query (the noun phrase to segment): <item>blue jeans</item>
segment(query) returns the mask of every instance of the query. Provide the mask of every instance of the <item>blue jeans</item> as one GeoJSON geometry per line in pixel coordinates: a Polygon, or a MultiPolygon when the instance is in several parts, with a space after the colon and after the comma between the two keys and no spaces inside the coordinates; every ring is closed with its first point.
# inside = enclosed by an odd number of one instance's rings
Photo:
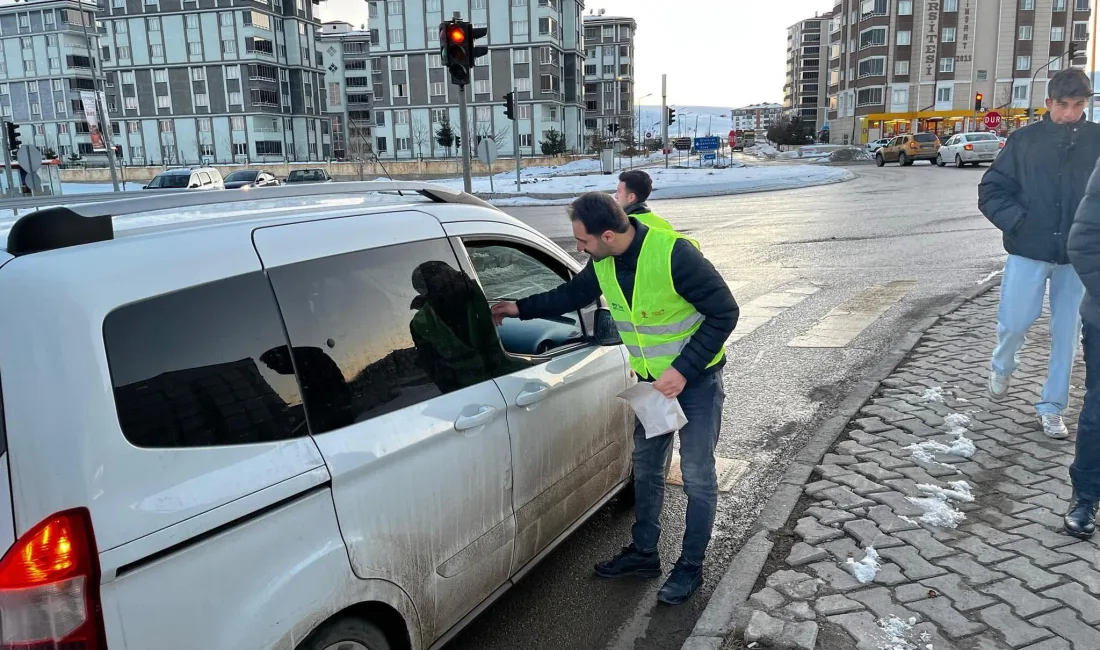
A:
{"type": "Polygon", "coordinates": [[[1004,270],[997,326],[998,344],[993,354],[992,369],[1002,375],[1011,375],[1017,367],[1017,355],[1023,346],[1029,329],[1042,313],[1043,303],[1049,281],[1050,325],[1051,343],[1048,374],[1036,409],[1039,414],[1060,414],[1068,405],[1069,383],[1080,337],[1080,308],[1084,293],[1084,286],[1072,266],[1047,263],[1009,254],[1004,270]]]}
{"type": "MultiPolygon", "coordinates": [[[[707,376],[701,377],[689,384],[677,398],[689,422],[679,433],[681,466],[685,492],[688,499],[685,530],[681,560],[701,567],[711,538],[717,503],[718,486],[715,465],[715,450],[718,439],[725,396],[722,375],[720,371],[707,376]]],[[[646,439],[644,429],[639,421],[635,427],[633,453],[636,521],[633,527],[633,543],[642,553],[657,551],[661,528],[660,519],[665,491],[666,461],[672,450],[672,434],[646,439]]]]}
{"type": "Polygon", "coordinates": [[[1076,444],[1076,454],[1074,462],[1070,469],[1070,476],[1074,489],[1081,498],[1100,502],[1100,327],[1085,322],[1083,330],[1084,338],[1084,356],[1086,372],[1086,392],[1079,420],[1076,444]]]}

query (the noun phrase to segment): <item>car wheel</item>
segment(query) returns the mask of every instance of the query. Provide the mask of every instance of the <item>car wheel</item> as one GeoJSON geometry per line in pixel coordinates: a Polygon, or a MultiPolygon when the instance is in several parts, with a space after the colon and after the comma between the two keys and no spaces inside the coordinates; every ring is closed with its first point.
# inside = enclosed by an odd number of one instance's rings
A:
{"type": "Polygon", "coordinates": [[[939,167],[945,167],[946,163],[943,161],[942,157],[938,152],[937,154],[935,164],[939,167]]]}
{"type": "Polygon", "coordinates": [[[898,161],[900,166],[908,166],[912,164],[907,155],[903,152],[899,154],[899,159],[898,161]]]}
{"type": "Polygon", "coordinates": [[[876,154],[875,159],[876,164],[878,167],[882,167],[886,164],[885,163],[884,157],[880,154],[876,154]]]}
{"type": "Polygon", "coordinates": [[[349,617],[331,621],[321,626],[300,646],[300,650],[391,650],[392,647],[382,630],[370,622],[361,619],[349,617]]]}
{"type": "Polygon", "coordinates": [[[955,158],[955,164],[956,168],[960,169],[964,167],[965,165],[961,158],[961,155],[957,154],[955,158]]]}

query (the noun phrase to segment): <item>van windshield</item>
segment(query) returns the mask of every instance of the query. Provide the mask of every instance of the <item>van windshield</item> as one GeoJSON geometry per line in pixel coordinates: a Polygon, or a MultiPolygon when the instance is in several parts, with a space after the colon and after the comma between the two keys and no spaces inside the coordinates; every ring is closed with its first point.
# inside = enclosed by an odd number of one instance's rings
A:
{"type": "Polygon", "coordinates": [[[151,181],[148,186],[150,188],[187,188],[190,179],[190,175],[184,174],[160,174],[151,181]]]}

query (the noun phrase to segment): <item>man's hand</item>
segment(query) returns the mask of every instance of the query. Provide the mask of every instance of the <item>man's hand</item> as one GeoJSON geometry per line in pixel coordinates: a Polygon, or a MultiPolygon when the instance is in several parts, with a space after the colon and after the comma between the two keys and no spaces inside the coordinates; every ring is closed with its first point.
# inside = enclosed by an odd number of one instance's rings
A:
{"type": "Polygon", "coordinates": [[[663,372],[658,380],[652,385],[656,390],[669,398],[675,398],[682,392],[686,385],[687,381],[685,377],[678,371],[674,368],[670,367],[663,372]]]}
{"type": "Polygon", "coordinates": [[[519,318],[519,313],[518,307],[515,302],[503,301],[492,305],[491,312],[495,325],[500,326],[506,317],[519,318]]]}

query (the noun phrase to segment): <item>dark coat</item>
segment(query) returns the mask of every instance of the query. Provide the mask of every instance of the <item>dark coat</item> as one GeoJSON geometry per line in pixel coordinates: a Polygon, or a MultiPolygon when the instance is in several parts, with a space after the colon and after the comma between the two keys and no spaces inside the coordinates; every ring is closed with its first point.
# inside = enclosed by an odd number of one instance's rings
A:
{"type": "Polygon", "coordinates": [[[1083,282],[1087,292],[1081,307],[1082,318],[1091,325],[1100,326],[1100,160],[1088,183],[1085,197],[1077,209],[1075,219],[1069,235],[1068,250],[1071,263],[1083,282]]]}

